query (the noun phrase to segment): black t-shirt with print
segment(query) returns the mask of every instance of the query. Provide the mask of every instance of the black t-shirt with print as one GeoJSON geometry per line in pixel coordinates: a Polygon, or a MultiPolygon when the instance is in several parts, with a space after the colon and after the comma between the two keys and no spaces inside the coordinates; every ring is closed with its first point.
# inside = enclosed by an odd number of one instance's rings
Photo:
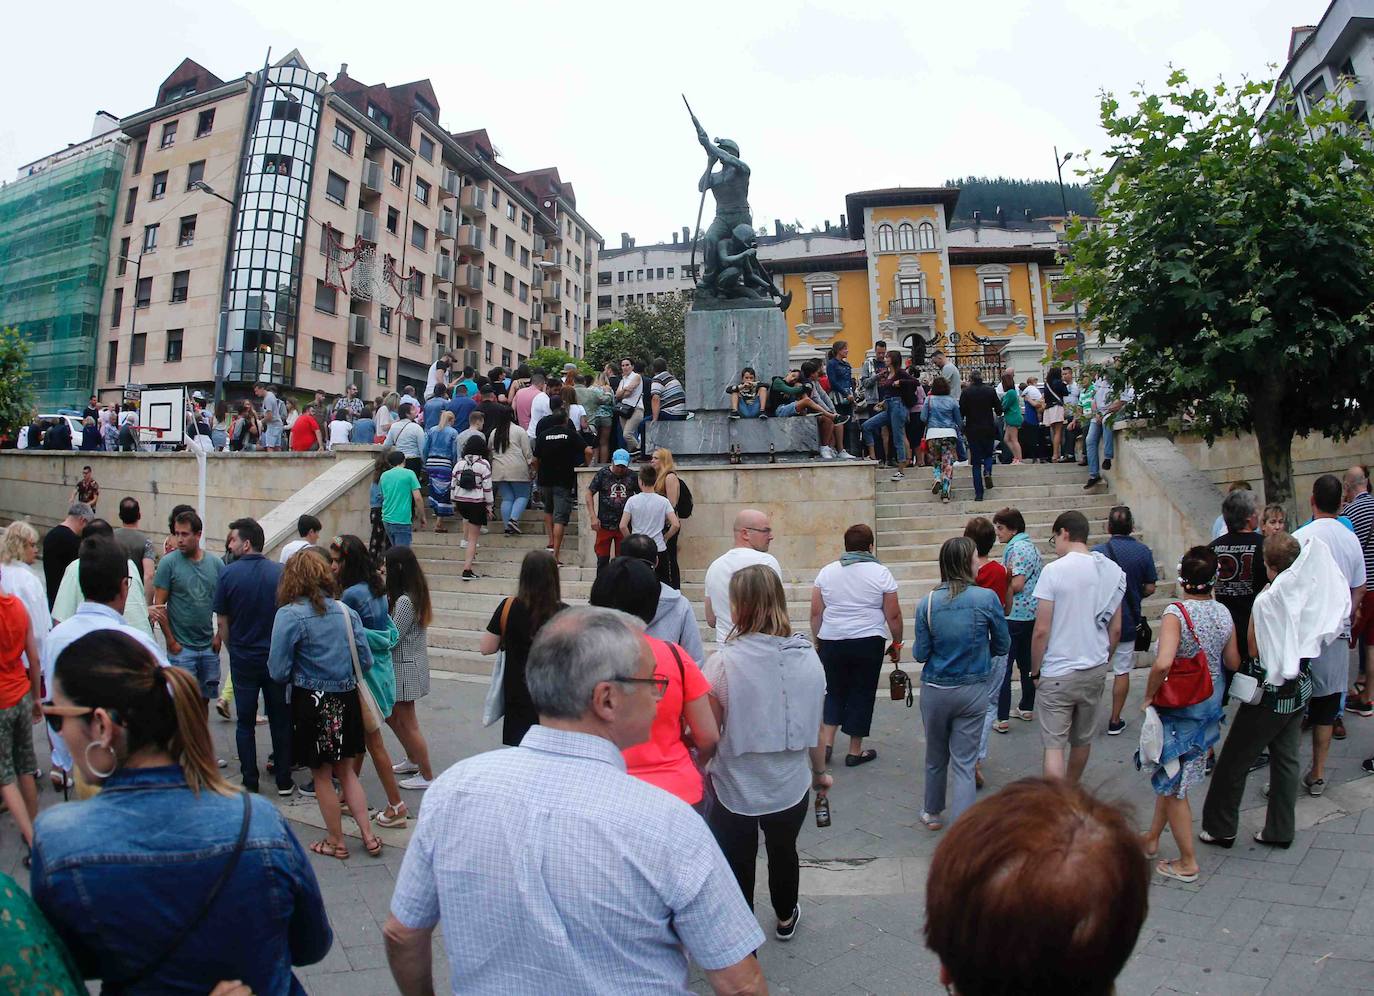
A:
{"type": "Polygon", "coordinates": [[[589,486],[589,491],[597,495],[598,520],[604,529],[618,530],[625,505],[629,498],[640,491],[637,475],[628,469],[623,475],[616,475],[611,467],[603,467],[597,472],[589,486]]]}
{"type": "Polygon", "coordinates": [[[1228,532],[1209,544],[1218,559],[1217,581],[1214,590],[1214,597],[1229,610],[1236,628],[1237,641],[1243,657],[1250,655],[1246,648],[1247,630],[1255,598],[1268,581],[1262,557],[1262,536],[1254,532],[1228,532]]]}
{"type": "Polygon", "coordinates": [[[575,468],[580,465],[584,455],[584,441],[565,419],[554,420],[546,417],[539,425],[534,446],[534,454],[538,460],[537,481],[542,486],[554,486],[575,488],[575,468]]]}

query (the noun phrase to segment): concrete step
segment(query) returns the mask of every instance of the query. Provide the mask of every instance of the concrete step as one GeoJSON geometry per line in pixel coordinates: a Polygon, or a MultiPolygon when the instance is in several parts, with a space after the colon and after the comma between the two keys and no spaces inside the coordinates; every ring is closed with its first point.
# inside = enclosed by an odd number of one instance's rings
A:
{"type": "Polygon", "coordinates": [[[452,673],[490,676],[496,656],[485,656],[475,651],[457,650],[431,646],[428,653],[431,670],[452,673]]]}
{"type": "MultiPolygon", "coordinates": [[[[464,552],[461,546],[463,536],[456,529],[442,534],[427,532],[414,534],[412,545],[417,557],[423,559],[431,557],[442,558],[462,557],[464,552]]],[[[479,548],[495,551],[509,551],[518,559],[530,550],[545,549],[549,539],[543,534],[504,535],[499,528],[494,528],[487,534],[479,537],[479,548]]],[[[577,533],[571,530],[564,538],[564,550],[572,550],[575,546],[577,533]]]]}
{"type": "MultiPolygon", "coordinates": [[[[1067,498],[1110,493],[1106,484],[1097,485],[1090,493],[1083,490],[1082,483],[1065,482],[1021,485],[997,480],[992,493],[1002,505],[1014,505],[1022,499],[1050,497],[1067,498]]],[[[876,493],[876,501],[879,506],[888,506],[923,497],[936,505],[940,504],[939,498],[931,493],[932,477],[928,470],[924,473],[908,475],[905,481],[889,484],[887,488],[879,488],[876,493]]],[[[960,475],[955,478],[954,495],[972,500],[973,488],[971,479],[960,475]]]]}
{"type": "Polygon", "coordinates": [[[958,513],[968,515],[982,515],[990,518],[998,509],[1010,505],[1019,510],[1028,520],[1034,513],[1043,513],[1050,521],[1061,512],[1070,507],[1081,511],[1091,519],[1098,518],[1105,519],[1111,508],[1118,503],[1113,493],[1092,494],[1070,504],[1060,497],[1028,498],[1015,501],[1001,501],[1001,487],[988,492],[984,502],[976,502],[970,494],[960,497],[963,492],[956,490],[953,500],[946,506],[930,493],[928,484],[924,494],[916,493],[906,502],[889,503],[878,507],[878,524],[883,528],[910,528],[916,524],[908,520],[934,514],[958,513]]]}
{"type": "MultiPolygon", "coordinates": [[[[912,541],[930,531],[914,530],[909,533],[878,533],[877,538],[877,548],[881,559],[889,566],[911,564],[932,564],[937,562],[940,548],[944,541],[954,536],[962,535],[962,531],[947,533],[937,540],[933,539],[922,542],[912,541]]],[[[1090,534],[1088,541],[1090,547],[1105,542],[1109,537],[1105,534],[1090,534]]],[[[1048,542],[1042,544],[1037,541],[1037,545],[1047,561],[1054,558],[1048,552],[1048,542]]],[[[1144,536],[1138,533],[1135,537],[1143,542],[1148,542],[1144,536]]],[[[1050,527],[1046,526],[1043,535],[1047,535],[1050,527]]],[[[1032,533],[1033,540],[1037,534],[1032,533]]]]}
{"type": "MultiPolygon", "coordinates": [[[[1024,464],[1016,466],[997,464],[993,472],[994,479],[1006,479],[1009,483],[1024,484],[1060,483],[1076,479],[1081,483],[1087,479],[1087,469],[1074,465],[1024,464]]],[[[894,468],[886,467],[875,467],[875,481],[879,488],[890,486],[900,486],[900,482],[896,483],[889,481],[894,468]]],[[[916,473],[931,474],[931,467],[903,467],[903,472],[909,480],[916,473]]],[[[956,474],[967,476],[971,480],[972,467],[955,467],[956,474]]]]}

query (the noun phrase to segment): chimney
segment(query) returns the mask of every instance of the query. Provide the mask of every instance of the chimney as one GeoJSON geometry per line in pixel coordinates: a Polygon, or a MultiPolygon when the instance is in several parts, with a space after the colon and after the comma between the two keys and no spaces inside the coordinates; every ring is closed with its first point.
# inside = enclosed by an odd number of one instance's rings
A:
{"type": "Polygon", "coordinates": [[[627,249],[631,247],[632,243],[629,234],[626,232],[621,232],[621,249],[627,249]]]}
{"type": "Polygon", "coordinates": [[[1003,209],[1000,205],[996,209],[996,220],[999,227],[1006,228],[1007,223],[1003,209]]]}
{"type": "Polygon", "coordinates": [[[774,219],[774,235],[780,237],[783,235],[783,226],[780,219],[774,219]]]}
{"type": "Polygon", "coordinates": [[[1028,223],[1032,221],[1032,210],[1028,208],[1024,210],[1025,221],[1028,223]]]}
{"type": "Polygon", "coordinates": [[[824,223],[822,231],[828,233],[831,228],[830,222],[827,218],[824,223]]]}
{"type": "Polygon", "coordinates": [[[842,213],[839,217],[839,229],[843,232],[846,228],[846,216],[842,213]]]}
{"type": "Polygon", "coordinates": [[[682,243],[690,243],[692,240],[690,230],[687,226],[683,226],[681,230],[682,234],[682,243]]]}
{"type": "Polygon", "coordinates": [[[981,216],[981,211],[977,211],[975,210],[972,215],[974,229],[974,242],[980,242],[981,216]]]}
{"type": "Polygon", "coordinates": [[[636,240],[633,238],[629,238],[629,247],[634,248],[636,244],[636,240]]]}
{"type": "Polygon", "coordinates": [[[347,76],[348,65],[346,62],[341,64],[338,76],[347,76]]]}
{"type": "Polygon", "coordinates": [[[672,244],[677,246],[679,237],[677,232],[674,232],[672,236],[672,244]]]}

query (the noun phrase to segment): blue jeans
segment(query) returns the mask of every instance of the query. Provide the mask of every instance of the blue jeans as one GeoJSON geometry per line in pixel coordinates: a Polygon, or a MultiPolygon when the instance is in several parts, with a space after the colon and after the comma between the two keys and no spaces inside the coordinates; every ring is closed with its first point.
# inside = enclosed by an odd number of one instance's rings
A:
{"type": "Polygon", "coordinates": [[[259,691],[264,697],[273,755],[274,775],[278,788],[284,789],[292,786],[290,745],[292,724],[289,705],[286,700],[286,686],[269,679],[266,659],[240,658],[230,652],[230,670],[235,692],[236,721],[235,739],[240,760],[243,784],[255,788],[259,782],[255,735],[259,691]]]}
{"type": "Polygon", "coordinates": [[[995,443],[990,440],[986,442],[969,441],[975,496],[980,499],[984,496],[984,475],[991,476],[995,463],[995,443]]]}
{"type": "Polygon", "coordinates": [[[219,654],[208,647],[199,649],[183,647],[179,653],[168,655],[169,664],[186,670],[196,679],[200,687],[202,697],[208,700],[218,698],[221,671],[219,654]]]}
{"type": "Polygon", "coordinates": [[[384,522],[383,526],[391,546],[412,546],[413,531],[411,523],[396,523],[384,522]]]}
{"type": "Polygon", "coordinates": [[[1105,455],[1107,459],[1112,459],[1114,455],[1114,434],[1111,424],[1103,421],[1093,420],[1089,426],[1085,445],[1089,468],[1090,477],[1099,477],[1101,472],[1099,443],[1104,440],[1105,455]]]}
{"type": "Polygon", "coordinates": [[[501,502],[501,517],[503,522],[518,521],[528,505],[531,497],[531,482],[507,481],[498,481],[496,484],[500,494],[501,502]]]}
{"type": "Polygon", "coordinates": [[[900,398],[892,397],[885,400],[885,408],[864,422],[862,429],[862,435],[866,444],[873,445],[875,435],[885,426],[889,427],[893,447],[898,462],[904,462],[907,458],[905,427],[909,416],[908,410],[900,398]]]}

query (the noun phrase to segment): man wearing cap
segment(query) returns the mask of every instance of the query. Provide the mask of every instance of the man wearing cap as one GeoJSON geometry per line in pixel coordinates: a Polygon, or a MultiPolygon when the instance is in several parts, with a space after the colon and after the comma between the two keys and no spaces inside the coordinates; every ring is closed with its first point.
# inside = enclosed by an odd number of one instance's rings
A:
{"type": "Polygon", "coordinates": [[[575,388],[577,386],[576,377],[578,368],[575,363],[570,362],[564,365],[562,373],[564,386],[571,386],[575,388]]]}
{"type": "Polygon", "coordinates": [[[620,555],[622,535],[620,529],[621,519],[627,499],[640,491],[636,476],[629,471],[630,455],[624,448],[614,451],[610,466],[601,468],[593,478],[588,488],[586,506],[589,525],[596,531],[595,549],[598,573],[603,569],[612,557],[620,555]]]}

